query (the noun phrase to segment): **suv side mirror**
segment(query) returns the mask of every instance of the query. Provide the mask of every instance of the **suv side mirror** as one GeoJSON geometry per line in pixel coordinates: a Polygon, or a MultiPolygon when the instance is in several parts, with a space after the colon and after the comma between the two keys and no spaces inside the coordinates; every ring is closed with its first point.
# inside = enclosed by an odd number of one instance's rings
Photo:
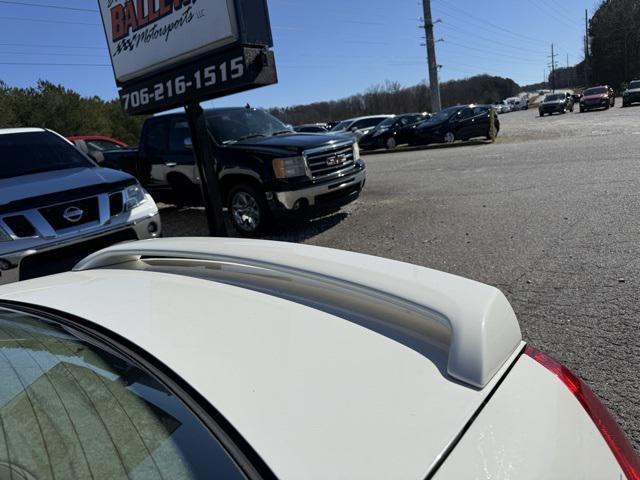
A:
{"type": "Polygon", "coordinates": [[[358,128],[357,127],[353,127],[349,130],[354,133],[358,131],[358,128]]]}
{"type": "Polygon", "coordinates": [[[191,150],[193,147],[192,141],[191,137],[186,137],[184,140],[184,144],[185,148],[191,150]]]}

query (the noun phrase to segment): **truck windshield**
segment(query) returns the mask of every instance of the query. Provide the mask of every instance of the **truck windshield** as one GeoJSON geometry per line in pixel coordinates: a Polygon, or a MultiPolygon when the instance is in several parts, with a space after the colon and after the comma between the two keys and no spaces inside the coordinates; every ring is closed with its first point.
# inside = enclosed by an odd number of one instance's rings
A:
{"type": "Polygon", "coordinates": [[[566,98],[566,95],[562,94],[556,94],[554,95],[549,95],[545,98],[544,102],[550,102],[562,100],[566,98]]]}
{"type": "Polygon", "coordinates": [[[227,145],[244,141],[255,138],[267,137],[290,130],[283,123],[271,115],[259,109],[245,108],[247,109],[213,110],[206,111],[207,124],[211,133],[219,144],[227,145]]]}
{"type": "Polygon", "coordinates": [[[50,171],[78,168],[90,168],[96,165],[86,158],[70,144],[50,132],[37,132],[13,133],[0,135],[0,179],[3,179],[50,171]]]}

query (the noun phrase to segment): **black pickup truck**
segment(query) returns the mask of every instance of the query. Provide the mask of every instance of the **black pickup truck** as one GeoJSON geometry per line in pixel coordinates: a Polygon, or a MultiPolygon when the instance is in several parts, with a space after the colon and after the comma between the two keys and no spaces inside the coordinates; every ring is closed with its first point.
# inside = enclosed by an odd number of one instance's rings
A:
{"type": "MultiPolygon", "coordinates": [[[[263,110],[251,108],[206,109],[207,124],[213,142],[218,168],[222,200],[238,233],[247,236],[254,236],[264,231],[274,219],[291,217],[314,218],[334,211],[358,198],[366,179],[365,163],[360,159],[359,147],[351,136],[338,134],[304,134],[292,132],[280,121],[263,110]]],[[[170,189],[178,204],[201,199],[199,191],[199,174],[194,161],[188,124],[185,113],[179,113],[149,118],[144,124],[138,150],[105,152],[101,163],[112,168],[119,168],[135,175],[154,196],[170,189]]]]}

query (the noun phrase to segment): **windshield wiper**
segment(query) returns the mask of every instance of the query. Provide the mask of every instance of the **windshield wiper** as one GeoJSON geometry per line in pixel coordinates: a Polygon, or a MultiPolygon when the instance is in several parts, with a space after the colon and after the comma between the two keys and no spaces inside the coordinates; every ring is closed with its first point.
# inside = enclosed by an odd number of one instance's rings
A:
{"type": "Polygon", "coordinates": [[[248,140],[254,138],[264,138],[268,136],[264,134],[254,133],[255,134],[251,134],[243,136],[237,139],[235,139],[235,143],[242,142],[240,141],[248,140]]]}
{"type": "Polygon", "coordinates": [[[289,134],[294,133],[293,131],[289,130],[281,130],[283,131],[278,131],[273,133],[272,136],[276,136],[285,134],[289,134]]]}

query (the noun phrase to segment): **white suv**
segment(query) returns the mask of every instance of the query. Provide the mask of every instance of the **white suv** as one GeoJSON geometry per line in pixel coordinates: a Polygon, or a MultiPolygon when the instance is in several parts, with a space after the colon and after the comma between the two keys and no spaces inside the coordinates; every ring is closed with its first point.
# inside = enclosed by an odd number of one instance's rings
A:
{"type": "Polygon", "coordinates": [[[531,479],[637,479],[640,473],[638,457],[620,429],[590,390],[566,368],[523,342],[516,316],[503,294],[495,288],[425,268],[363,255],[302,245],[227,239],[159,239],[114,246],[86,258],[72,272],[0,287],[0,478],[333,479],[453,479],[498,478],[531,479]]]}

